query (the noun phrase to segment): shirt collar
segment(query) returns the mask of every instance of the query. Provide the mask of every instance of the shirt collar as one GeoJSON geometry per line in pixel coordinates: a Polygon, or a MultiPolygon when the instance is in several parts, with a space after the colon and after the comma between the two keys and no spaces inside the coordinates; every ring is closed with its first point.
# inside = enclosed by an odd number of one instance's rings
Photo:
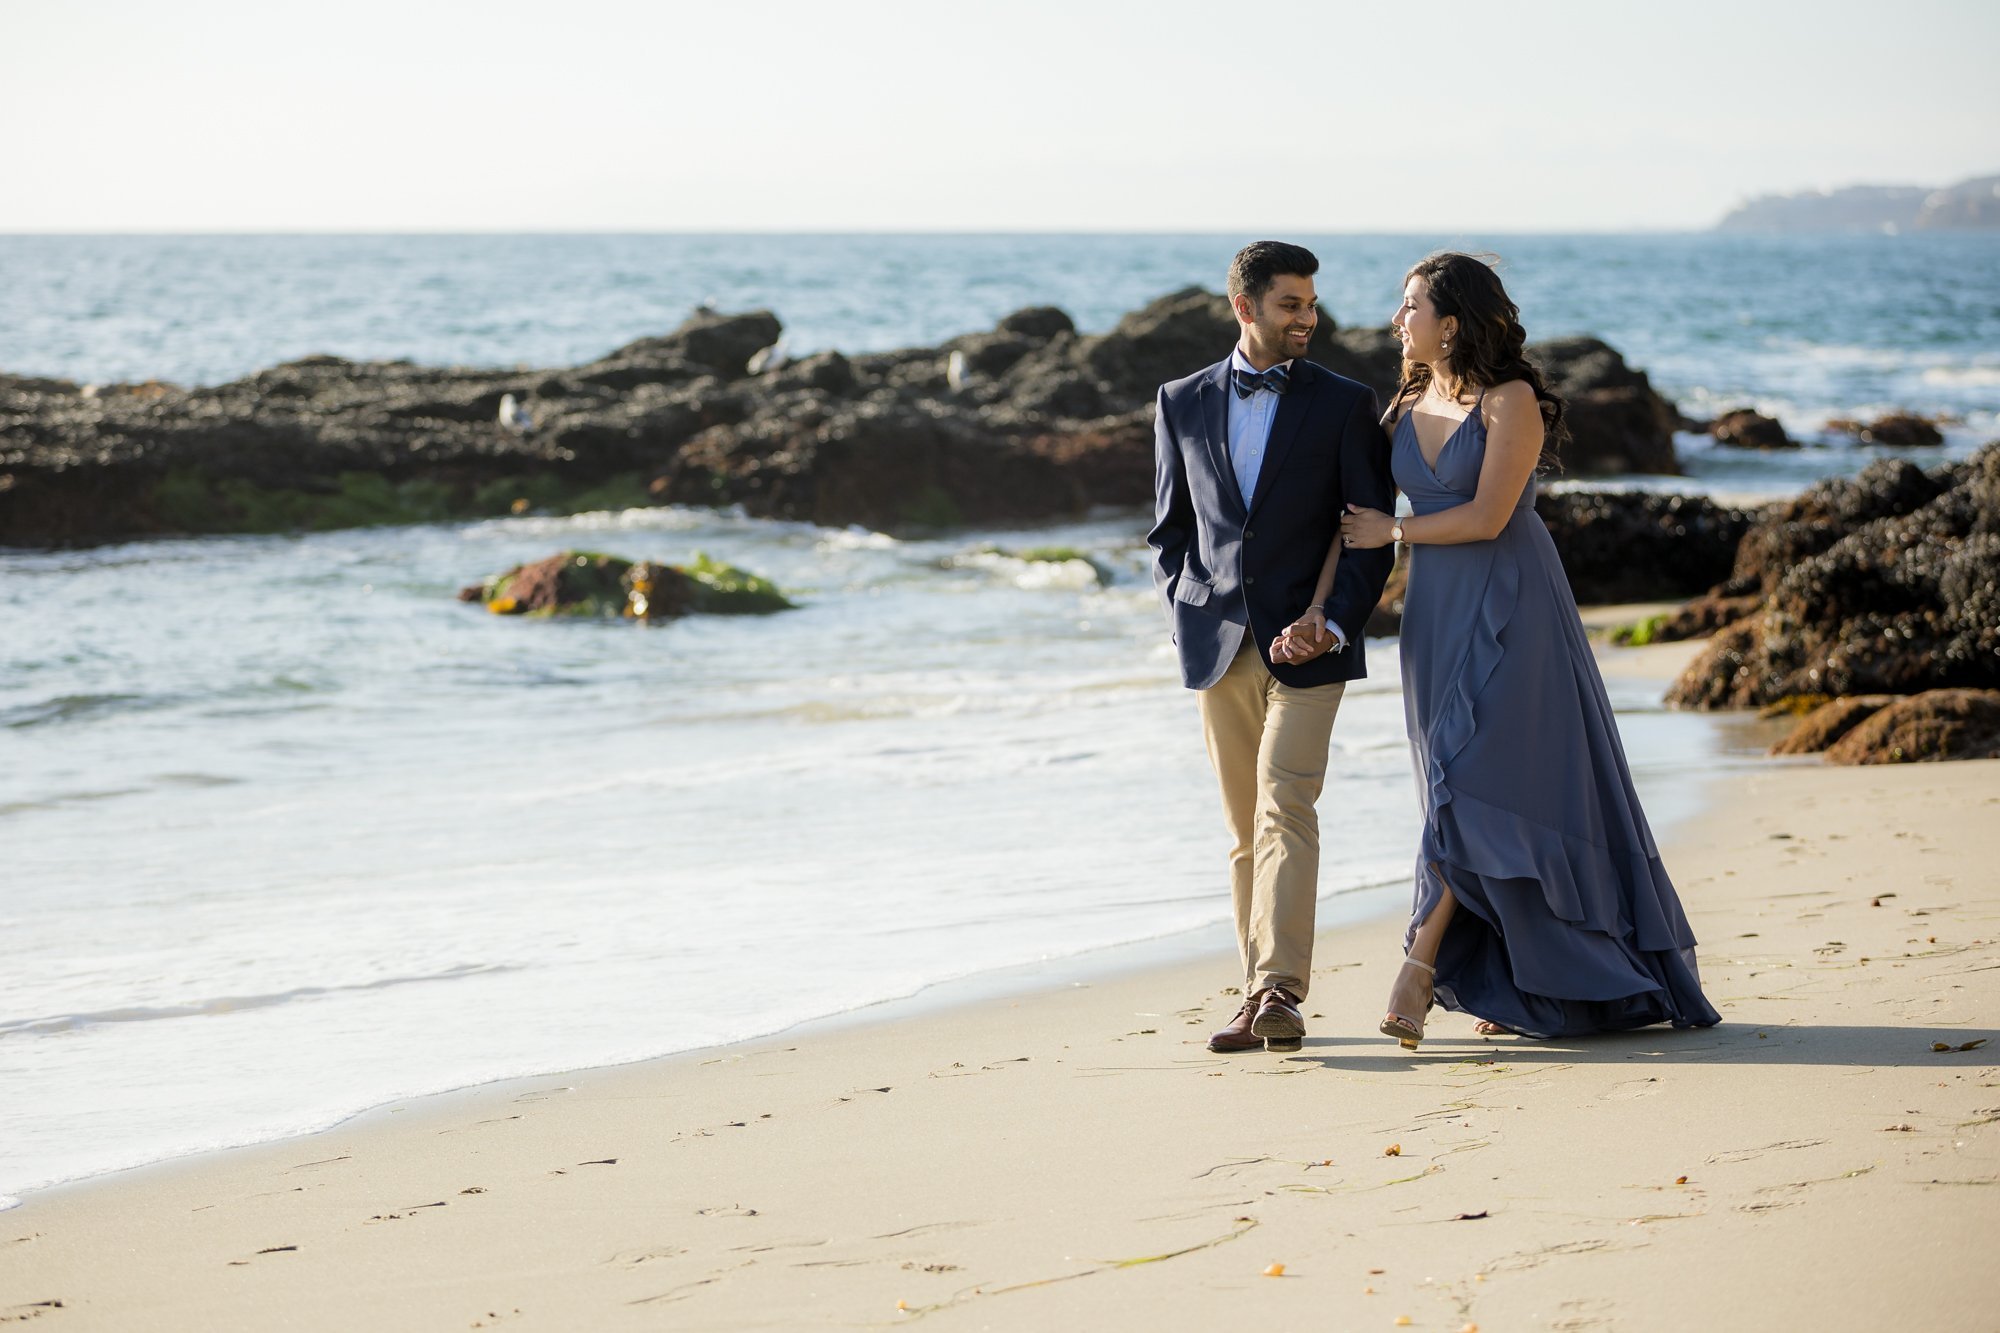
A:
{"type": "MultiPolygon", "coordinates": [[[[1231,368],[1251,374],[1261,373],[1247,361],[1239,344],[1231,350],[1231,368]]],[[[1296,361],[1295,357],[1275,364],[1285,367],[1289,374],[1296,361]]]]}

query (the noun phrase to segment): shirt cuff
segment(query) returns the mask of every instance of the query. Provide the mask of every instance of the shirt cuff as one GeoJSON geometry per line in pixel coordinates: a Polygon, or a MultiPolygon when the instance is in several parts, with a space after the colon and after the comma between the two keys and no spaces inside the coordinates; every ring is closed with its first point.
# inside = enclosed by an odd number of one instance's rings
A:
{"type": "Polygon", "coordinates": [[[1325,621],[1327,631],[1335,638],[1335,646],[1329,651],[1336,652],[1343,651],[1347,645],[1347,637],[1339,625],[1329,619],[1325,621]]]}

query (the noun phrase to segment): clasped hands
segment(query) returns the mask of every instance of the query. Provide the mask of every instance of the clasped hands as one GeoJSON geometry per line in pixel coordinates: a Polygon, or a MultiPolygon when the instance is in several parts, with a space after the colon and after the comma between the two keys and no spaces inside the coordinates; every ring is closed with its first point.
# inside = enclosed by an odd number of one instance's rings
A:
{"type": "Polygon", "coordinates": [[[1339,641],[1328,627],[1323,609],[1315,605],[1285,628],[1271,643],[1270,656],[1273,660],[1295,665],[1309,661],[1332,649],[1339,641]]]}

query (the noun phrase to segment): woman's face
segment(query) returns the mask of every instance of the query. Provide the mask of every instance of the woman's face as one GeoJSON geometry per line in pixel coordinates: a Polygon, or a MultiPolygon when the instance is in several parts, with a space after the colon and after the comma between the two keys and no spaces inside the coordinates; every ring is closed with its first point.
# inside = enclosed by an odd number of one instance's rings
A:
{"type": "Polygon", "coordinates": [[[1444,342],[1456,328],[1456,318],[1440,318],[1432,304],[1425,279],[1413,275],[1406,284],[1403,301],[1392,320],[1403,346],[1403,358],[1408,361],[1434,365],[1447,358],[1444,342]]]}

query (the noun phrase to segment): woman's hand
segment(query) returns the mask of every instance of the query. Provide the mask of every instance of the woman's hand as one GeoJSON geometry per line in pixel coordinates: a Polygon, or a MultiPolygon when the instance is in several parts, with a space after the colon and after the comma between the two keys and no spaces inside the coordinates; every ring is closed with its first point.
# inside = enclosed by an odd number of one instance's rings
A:
{"type": "Polygon", "coordinates": [[[1327,629],[1324,611],[1321,607],[1315,606],[1310,608],[1271,642],[1270,655],[1274,660],[1294,664],[1311,660],[1326,650],[1335,640],[1327,629]]]}
{"type": "Polygon", "coordinates": [[[1394,519],[1391,515],[1361,506],[1349,504],[1347,508],[1349,512],[1341,519],[1341,537],[1343,546],[1352,549],[1375,549],[1390,543],[1394,519]]]}

